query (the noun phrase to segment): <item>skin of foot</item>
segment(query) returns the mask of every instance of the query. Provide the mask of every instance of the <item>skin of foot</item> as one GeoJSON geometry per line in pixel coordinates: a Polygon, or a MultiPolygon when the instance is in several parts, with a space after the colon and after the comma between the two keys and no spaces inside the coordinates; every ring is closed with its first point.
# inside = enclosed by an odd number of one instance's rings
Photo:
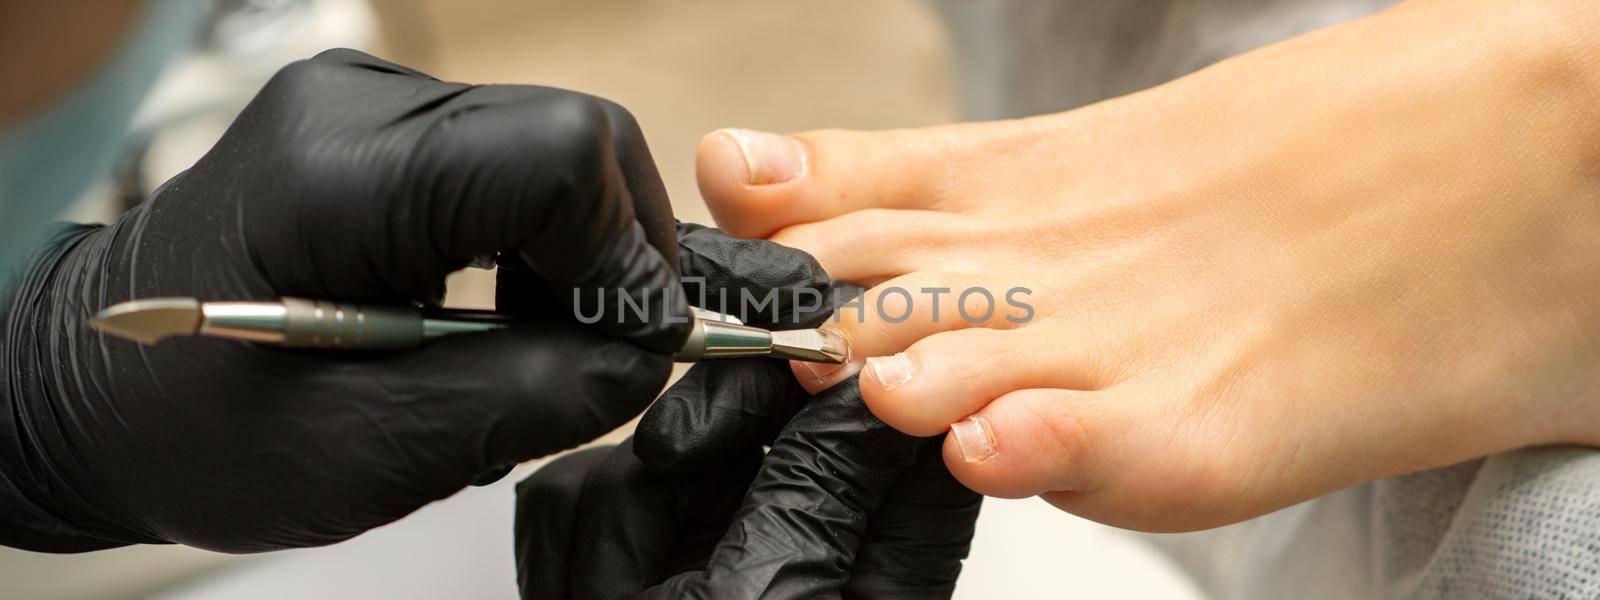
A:
{"type": "Polygon", "coordinates": [[[830,326],[851,340],[853,360],[839,369],[796,363],[795,375],[816,391],[859,371],[865,400],[880,419],[914,436],[952,431],[943,450],[948,467],[967,487],[995,497],[1040,496],[1063,510],[1108,524],[1147,531],[1193,530],[1235,522],[1359,483],[1531,445],[1600,445],[1600,42],[1600,14],[1588,0],[1414,0],[1386,12],[1267,47],[1148,91],[1059,114],[1025,119],[884,132],[816,131],[789,136],[723,129],[703,138],[696,167],[701,189],[720,226],[735,235],[766,238],[811,252],[834,277],[877,286],[830,326]]]}

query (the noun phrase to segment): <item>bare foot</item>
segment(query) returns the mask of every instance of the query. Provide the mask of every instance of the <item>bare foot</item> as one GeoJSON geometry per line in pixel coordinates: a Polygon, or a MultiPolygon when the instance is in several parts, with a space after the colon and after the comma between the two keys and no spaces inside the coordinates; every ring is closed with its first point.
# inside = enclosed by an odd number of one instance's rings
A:
{"type": "MultiPolygon", "coordinates": [[[[1600,444],[1600,76],[1597,13],[1582,2],[1463,1],[1423,1],[1254,52],[1154,90],[1062,114],[1024,120],[873,133],[822,130],[789,137],[735,130],[716,131],[702,141],[697,176],[720,225],[735,234],[769,238],[813,252],[834,277],[876,285],[860,310],[834,324],[866,361],[861,384],[867,403],[882,420],[910,434],[931,435],[950,429],[945,460],[958,479],[979,492],[1008,497],[1040,495],[1065,510],[1121,527],[1182,531],[1237,521],[1361,482],[1533,444],[1600,444]],[[967,320],[953,310],[957,292],[987,288],[997,309],[986,316],[981,295],[966,297],[967,320]],[[1020,286],[1032,314],[1007,304],[1006,291],[1020,286]],[[925,289],[945,288],[937,314],[925,289]]],[[[797,375],[817,389],[838,381],[862,365],[797,375]]]]}

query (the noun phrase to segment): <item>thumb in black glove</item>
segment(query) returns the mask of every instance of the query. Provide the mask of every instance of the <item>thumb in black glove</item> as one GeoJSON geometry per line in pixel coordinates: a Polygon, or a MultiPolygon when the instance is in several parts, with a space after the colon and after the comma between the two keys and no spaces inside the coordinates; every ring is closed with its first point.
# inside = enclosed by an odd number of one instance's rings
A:
{"type": "Polygon", "coordinates": [[[0,544],[47,551],[77,551],[138,542],[177,542],[222,551],[243,552],[336,543],[453,493],[485,471],[580,444],[625,422],[647,404],[669,374],[669,354],[687,334],[687,311],[677,279],[670,207],[639,130],[625,110],[605,100],[552,88],[451,84],[354,51],[333,50],[286,67],[269,82],[207,155],[109,227],[69,227],[41,251],[10,289],[0,348],[0,544]],[[134,297],[193,296],[203,300],[255,300],[291,296],[402,304],[439,302],[447,274],[488,253],[501,255],[499,308],[531,315],[534,322],[501,331],[452,338],[397,356],[301,353],[214,339],[184,338],[147,348],[92,332],[84,324],[91,312],[134,297]],[[650,310],[581,327],[571,316],[576,301],[593,302],[596,288],[629,294],[650,310]]]}

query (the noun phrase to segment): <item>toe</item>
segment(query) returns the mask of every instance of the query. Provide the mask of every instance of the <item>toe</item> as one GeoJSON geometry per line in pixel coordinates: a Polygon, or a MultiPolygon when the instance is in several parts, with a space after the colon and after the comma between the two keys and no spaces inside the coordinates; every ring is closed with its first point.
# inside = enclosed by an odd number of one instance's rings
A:
{"type": "Polygon", "coordinates": [[[731,235],[748,238],[765,238],[785,223],[795,222],[805,213],[804,208],[809,189],[809,151],[794,138],[770,133],[735,129],[724,129],[709,133],[701,139],[696,158],[696,176],[701,194],[718,226],[731,235]]]}
{"type": "Polygon", "coordinates": [[[824,220],[865,208],[899,208],[932,209],[939,207],[939,188],[931,182],[943,170],[953,137],[941,134],[936,129],[869,132],[834,130],[808,132],[791,136],[740,129],[721,129],[702,137],[697,156],[696,172],[700,190],[719,227],[739,237],[767,237],[785,226],[824,220]]]}
{"type": "Polygon", "coordinates": [[[1007,319],[1021,319],[1022,309],[1010,304],[1004,287],[995,286],[980,276],[937,272],[918,272],[896,278],[874,287],[858,298],[842,305],[822,327],[842,335],[849,345],[849,359],[842,365],[796,362],[790,364],[802,386],[813,394],[828,388],[857,373],[867,357],[890,355],[902,351],[920,339],[942,332],[978,327],[1011,328],[1021,323],[1007,319]]]}
{"type": "Polygon", "coordinates": [[[872,285],[910,272],[934,269],[960,261],[963,253],[980,234],[972,218],[938,211],[883,209],[864,209],[819,222],[794,225],[780,230],[770,238],[774,242],[802,250],[812,255],[833,278],[865,285],[872,285]]]}
{"type": "Polygon", "coordinates": [[[942,448],[947,468],[961,483],[982,494],[1007,498],[1040,496],[1058,508],[1089,519],[1122,528],[1154,532],[1190,531],[1224,525],[1287,505],[1271,494],[1239,485],[1241,475],[1261,471],[1272,459],[1226,424],[1210,421],[1206,433],[1195,435],[1192,416],[1185,418],[1162,404],[1141,401],[1137,391],[1116,388],[1104,390],[1025,389],[1000,396],[969,417],[953,424],[942,448]]]}
{"type": "Polygon", "coordinates": [[[1027,389],[1003,395],[971,416],[952,425],[944,447],[945,462],[952,474],[966,486],[985,495],[1008,498],[1023,498],[1051,492],[1087,492],[1101,486],[1108,468],[1114,465],[1107,437],[1098,433],[1118,429],[1108,422],[1107,393],[1053,389],[1027,389]]]}
{"type": "Polygon", "coordinates": [[[900,354],[865,359],[860,385],[866,405],[884,422],[910,435],[929,436],[945,432],[949,426],[979,411],[992,400],[1013,391],[1032,388],[1099,389],[1104,383],[1091,357],[1080,349],[1066,347],[1059,342],[1040,338],[1053,334],[1036,329],[1003,330],[976,328],[937,334],[920,340],[900,354]]]}

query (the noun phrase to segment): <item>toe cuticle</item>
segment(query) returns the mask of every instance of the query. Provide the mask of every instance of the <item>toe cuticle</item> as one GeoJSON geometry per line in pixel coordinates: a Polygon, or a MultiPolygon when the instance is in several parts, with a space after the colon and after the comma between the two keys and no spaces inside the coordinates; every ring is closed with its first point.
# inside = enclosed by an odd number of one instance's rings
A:
{"type": "Polygon", "coordinates": [[[801,362],[801,365],[811,378],[810,382],[818,391],[832,386],[848,378],[858,372],[861,367],[860,363],[849,362],[839,365],[820,363],[801,362]]]}
{"type": "Polygon", "coordinates": [[[982,464],[994,458],[998,454],[993,434],[986,420],[977,416],[971,416],[950,426],[950,434],[954,437],[966,463],[971,464],[982,464]]]}
{"type": "Polygon", "coordinates": [[[766,185],[786,182],[803,175],[806,169],[807,162],[804,149],[799,142],[789,136],[754,130],[729,128],[718,131],[736,145],[745,163],[747,185],[766,185]]]}
{"type": "Polygon", "coordinates": [[[910,381],[915,374],[915,364],[903,353],[897,353],[887,357],[873,357],[866,359],[865,372],[871,377],[886,391],[900,386],[910,381]]]}
{"type": "Polygon", "coordinates": [[[821,366],[816,363],[802,362],[801,365],[810,376],[813,384],[821,386],[826,384],[826,376],[836,370],[836,367],[830,365],[826,366],[821,366]]]}

